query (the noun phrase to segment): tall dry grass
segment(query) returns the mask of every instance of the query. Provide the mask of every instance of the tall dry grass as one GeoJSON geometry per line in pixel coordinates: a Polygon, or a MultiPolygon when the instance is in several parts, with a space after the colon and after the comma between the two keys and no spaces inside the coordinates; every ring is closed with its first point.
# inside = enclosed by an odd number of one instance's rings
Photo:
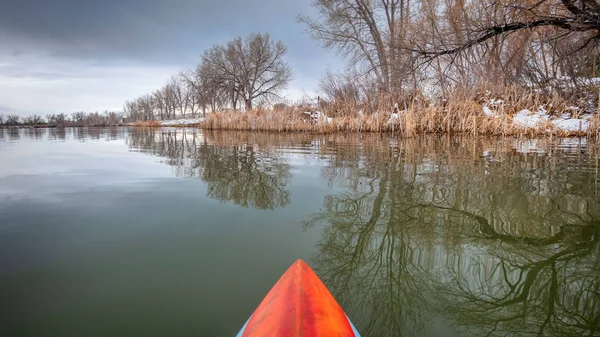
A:
{"type": "Polygon", "coordinates": [[[444,133],[452,134],[533,136],[540,135],[575,136],[597,136],[600,132],[600,120],[597,113],[590,121],[590,128],[586,131],[560,131],[550,122],[538,125],[532,128],[522,128],[514,125],[513,120],[515,114],[524,109],[534,111],[540,106],[547,110],[549,114],[562,114],[570,102],[557,94],[548,94],[524,91],[521,87],[483,87],[456,90],[446,99],[441,99],[436,102],[427,101],[417,94],[410,97],[390,96],[377,98],[378,104],[369,108],[372,113],[358,113],[367,110],[353,102],[344,106],[342,102],[321,106],[321,110],[332,119],[324,118],[315,122],[302,113],[309,108],[293,108],[279,109],[275,111],[259,109],[248,112],[222,112],[209,115],[200,126],[207,129],[288,132],[333,133],[340,132],[386,132],[408,137],[412,137],[419,134],[444,133]],[[496,116],[488,116],[483,113],[483,105],[488,104],[492,98],[504,102],[495,108],[496,116]],[[394,102],[403,102],[399,105],[402,110],[392,118],[394,102]]]}

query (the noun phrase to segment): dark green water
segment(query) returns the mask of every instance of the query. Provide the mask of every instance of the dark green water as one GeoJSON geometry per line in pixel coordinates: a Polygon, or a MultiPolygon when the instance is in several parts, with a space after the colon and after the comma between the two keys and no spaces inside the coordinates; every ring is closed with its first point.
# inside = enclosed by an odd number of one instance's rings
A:
{"type": "Polygon", "coordinates": [[[0,130],[0,336],[213,336],[234,337],[270,288],[295,259],[302,258],[312,265],[364,337],[415,336],[600,336],[600,194],[598,146],[581,139],[561,140],[468,139],[435,137],[403,140],[374,135],[326,136],[209,132],[190,130],[94,129],[0,130]]]}

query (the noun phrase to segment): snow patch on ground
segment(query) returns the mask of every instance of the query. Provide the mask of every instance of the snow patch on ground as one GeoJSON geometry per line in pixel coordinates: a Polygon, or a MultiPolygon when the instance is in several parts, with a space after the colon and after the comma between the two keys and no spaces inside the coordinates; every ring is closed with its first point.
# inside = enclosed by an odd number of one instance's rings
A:
{"type": "Polygon", "coordinates": [[[206,119],[202,118],[186,118],[186,119],[166,120],[160,121],[161,126],[166,126],[185,125],[191,125],[198,124],[204,121],[206,119]]]}
{"type": "Polygon", "coordinates": [[[488,116],[494,116],[497,114],[491,110],[488,106],[483,106],[483,113],[488,116]]]}
{"type": "MultiPolygon", "coordinates": [[[[549,122],[551,123],[555,130],[565,132],[586,132],[589,128],[590,122],[589,120],[594,116],[590,114],[583,115],[579,118],[572,118],[571,112],[565,112],[555,117],[551,118],[544,106],[539,106],[535,112],[533,112],[527,109],[522,110],[513,117],[513,125],[522,128],[533,128],[542,127],[549,122]]],[[[575,112],[580,109],[576,107],[567,107],[566,110],[575,112]]]]}
{"type": "Polygon", "coordinates": [[[538,108],[537,112],[533,112],[527,109],[522,110],[516,114],[513,118],[513,124],[519,127],[524,128],[536,128],[541,124],[545,123],[549,120],[549,116],[547,115],[547,111],[541,107],[542,109],[538,108]]]}
{"type": "Polygon", "coordinates": [[[571,132],[575,132],[579,131],[586,132],[589,127],[589,121],[585,119],[558,119],[552,121],[552,122],[556,128],[562,131],[571,132]]]}

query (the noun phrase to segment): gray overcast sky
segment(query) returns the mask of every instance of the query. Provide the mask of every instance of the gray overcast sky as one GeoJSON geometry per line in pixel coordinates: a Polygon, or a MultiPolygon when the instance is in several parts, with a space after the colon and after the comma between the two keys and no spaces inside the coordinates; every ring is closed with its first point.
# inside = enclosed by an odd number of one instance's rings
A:
{"type": "Polygon", "coordinates": [[[0,110],[25,115],[31,113],[46,113],[122,109],[123,102],[158,88],[173,74],[195,65],[203,51],[216,43],[223,43],[237,36],[244,36],[252,32],[270,33],[273,38],[283,41],[288,47],[288,60],[295,77],[287,93],[288,97],[295,99],[300,98],[302,90],[312,93],[316,90],[318,79],[327,68],[340,69],[341,61],[334,53],[324,50],[304,32],[305,27],[295,22],[296,14],[313,14],[309,0],[231,0],[227,1],[185,0],[115,0],[93,1],[69,0],[1,0],[0,5],[0,110]]]}

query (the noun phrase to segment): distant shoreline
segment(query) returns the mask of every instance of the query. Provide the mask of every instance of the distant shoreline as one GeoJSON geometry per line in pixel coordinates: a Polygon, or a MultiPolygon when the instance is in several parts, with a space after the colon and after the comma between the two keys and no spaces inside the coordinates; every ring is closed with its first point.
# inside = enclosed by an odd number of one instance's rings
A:
{"type": "Polygon", "coordinates": [[[44,128],[69,128],[74,127],[72,128],[89,127],[117,127],[132,126],[132,123],[124,123],[120,124],[110,124],[88,125],[81,124],[71,125],[48,125],[44,124],[32,125],[13,125],[9,126],[5,125],[0,126],[0,129],[24,129],[31,128],[35,129],[44,128]]]}

